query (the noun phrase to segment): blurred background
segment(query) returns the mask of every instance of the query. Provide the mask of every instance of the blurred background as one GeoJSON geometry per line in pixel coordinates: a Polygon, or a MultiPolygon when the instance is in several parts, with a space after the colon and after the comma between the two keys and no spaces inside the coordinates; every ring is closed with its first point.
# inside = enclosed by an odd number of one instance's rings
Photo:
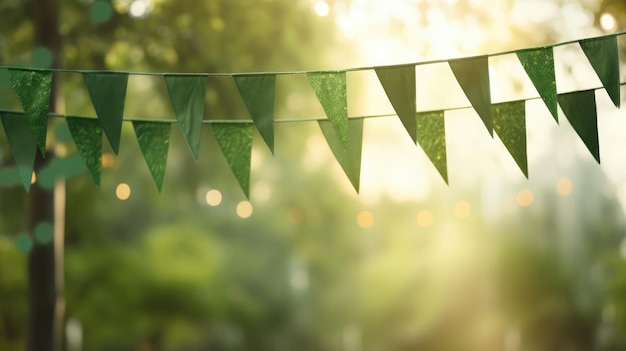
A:
{"type": "MultiPolygon", "coordinates": [[[[561,112],[558,126],[540,99],[527,102],[529,181],[525,178],[498,138],[491,139],[473,109],[445,112],[450,186],[446,185],[421,149],[414,145],[397,117],[369,118],[364,123],[361,193],[356,193],[334,158],[316,122],[277,123],[274,157],[257,133],[254,137],[250,200],[246,200],[208,128],[204,127],[199,161],[194,162],[177,127],[173,127],[163,193],[156,191],[129,122],[124,124],[119,157],[104,143],[102,189],[97,189],[82,164],[72,179],[46,182],[65,198],[64,240],[64,280],[63,349],[70,350],[487,350],[626,350],[626,253],[624,209],[626,202],[626,119],[611,103],[605,90],[596,90],[602,166],[596,163],[561,112]]],[[[0,64],[83,69],[161,72],[246,72],[333,69],[444,59],[539,46],[622,31],[626,26],[626,1],[614,0],[57,0],[51,9],[34,0],[0,0],[0,64]],[[43,17],[57,16],[61,41],[53,48],[39,45],[35,39],[43,17]]],[[[23,350],[27,340],[27,256],[36,246],[51,245],[47,230],[28,234],[28,209],[34,205],[20,185],[5,184],[0,190],[0,350],[23,350]]],[[[446,63],[417,67],[417,107],[419,111],[469,106],[446,63]]],[[[124,116],[170,119],[174,117],[161,76],[130,76],[124,116]]],[[[325,115],[304,75],[277,76],[276,119],[319,117],[325,115]]],[[[489,58],[493,102],[530,98],[539,96],[514,54],[489,58]]],[[[348,72],[348,106],[350,117],[394,112],[373,71],[348,72]]],[[[554,48],[558,93],[602,86],[577,44],[554,48]]],[[[250,119],[231,77],[208,79],[205,119],[250,119]]],[[[55,73],[57,113],[96,116],[79,73],[55,73]]],[[[48,147],[59,160],[77,155],[62,118],[52,118],[48,147]]],[[[5,70],[0,70],[0,108],[22,110],[5,70]]],[[[0,134],[0,167],[12,167],[13,161],[3,130],[0,134]]]]}

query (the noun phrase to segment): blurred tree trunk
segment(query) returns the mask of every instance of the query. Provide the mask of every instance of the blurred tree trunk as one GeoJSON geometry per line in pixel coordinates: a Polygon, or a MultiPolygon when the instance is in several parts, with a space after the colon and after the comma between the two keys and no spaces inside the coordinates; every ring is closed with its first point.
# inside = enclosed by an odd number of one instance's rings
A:
{"type": "MultiPolygon", "coordinates": [[[[26,336],[27,351],[52,351],[59,348],[61,337],[60,326],[55,327],[55,320],[58,325],[57,293],[55,263],[55,238],[52,242],[45,244],[35,243],[28,256],[28,314],[26,336]]],[[[59,5],[59,0],[39,0],[28,2],[29,10],[35,25],[35,45],[50,50],[53,58],[51,67],[57,67],[59,58],[60,36],[58,31],[59,5]]],[[[29,205],[28,228],[32,234],[37,224],[43,222],[54,223],[54,192],[40,188],[36,182],[31,189],[29,205]]],[[[36,174],[51,161],[52,153],[47,153],[45,160],[37,151],[34,169],[36,174]]],[[[56,83],[53,83],[51,95],[50,111],[56,111],[56,83]]]]}

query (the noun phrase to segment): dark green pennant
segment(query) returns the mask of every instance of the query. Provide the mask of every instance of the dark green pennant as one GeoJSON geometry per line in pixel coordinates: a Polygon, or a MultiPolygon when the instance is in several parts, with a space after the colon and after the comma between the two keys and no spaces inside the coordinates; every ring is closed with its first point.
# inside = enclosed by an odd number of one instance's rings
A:
{"type": "Polygon", "coordinates": [[[33,133],[41,154],[45,157],[45,151],[47,130],[52,78],[52,71],[36,71],[17,69],[9,69],[10,78],[13,87],[25,112],[29,126],[33,133]]]}
{"type": "Polygon", "coordinates": [[[607,36],[605,37],[581,40],[578,42],[596,73],[615,106],[620,108],[620,81],[619,52],[616,36],[607,36]]]}
{"type": "Polygon", "coordinates": [[[490,134],[493,136],[493,129],[491,111],[490,81],[489,77],[488,60],[488,56],[478,56],[475,57],[451,60],[449,62],[450,67],[463,91],[474,108],[482,120],[490,134]]]}
{"type": "Polygon", "coordinates": [[[360,183],[361,160],[362,150],[363,124],[363,118],[353,118],[348,121],[349,125],[348,132],[348,149],[344,149],[330,122],[326,120],[319,121],[319,125],[325,138],[335,157],[342,168],[358,194],[360,183]]]}
{"type": "Polygon", "coordinates": [[[416,114],[416,121],[417,141],[446,183],[448,185],[447,161],[444,111],[433,111],[431,112],[421,112],[416,114]]]}
{"type": "Polygon", "coordinates": [[[161,192],[164,178],[167,160],[169,145],[171,125],[166,123],[139,121],[133,121],[133,125],[139,145],[154,181],[157,187],[159,192],[161,192]]]}
{"type": "Polygon", "coordinates": [[[249,198],[250,172],[250,167],[253,133],[253,123],[212,123],[211,126],[217,141],[232,171],[239,183],[246,197],[249,198]]]}
{"type": "Polygon", "coordinates": [[[348,116],[347,103],[346,80],[346,73],[342,71],[338,72],[307,72],[307,76],[311,86],[322,106],[344,150],[348,149],[348,116]]]}
{"type": "Polygon", "coordinates": [[[555,120],[558,124],[557,93],[555,73],[554,56],[552,47],[524,50],[516,52],[517,56],[536,89],[555,120]]]}
{"type": "Polygon", "coordinates": [[[261,75],[234,75],[233,77],[239,92],[257,128],[263,139],[273,154],[274,152],[274,111],[275,89],[275,75],[271,74],[265,74],[261,75]]]}
{"type": "Polygon", "coordinates": [[[528,177],[527,152],[525,113],[525,100],[516,101],[500,103],[492,105],[492,113],[495,131],[527,179],[528,177]]]}
{"type": "Polygon", "coordinates": [[[84,72],[83,77],[100,124],[115,154],[118,155],[122,126],[124,109],[128,78],[128,73],[122,72],[84,72]]]}
{"type": "Polygon", "coordinates": [[[207,75],[165,75],[164,77],[170,99],[177,121],[194,159],[198,160],[202,124],[204,112],[207,79],[207,75]]]}
{"type": "Polygon", "coordinates": [[[0,116],[8,141],[14,159],[18,168],[22,184],[28,193],[30,189],[36,151],[37,149],[37,141],[29,125],[27,117],[21,113],[16,113],[2,112],[0,116]]]}
{"type": "Polygon", "coordinates": [[[103,131],[98,120],[87,118],[71,117],[67,116],[66,119],[67,124],[77,149],[79,153],[82,157],[97,187],[100,187],[102,164],[102,135],[103,131]]]}
{"type": "Polygon", "coordinates": [[[584,91],[579,91],[568,93],[558,95],[558,101],[563,111],[570,123],[587,147],[598,163],[600,162],[597,121],[597,115],[595,94],[594,90],[588,90],[584,91]]]}
{"type": "Polygon", "coordinates": [[[416,121],[415,117],[416,109],[416,86],[415,65],[406,65],[375,69],[377,75],[393,107],[413,141],[416,142],[416,121]]]}

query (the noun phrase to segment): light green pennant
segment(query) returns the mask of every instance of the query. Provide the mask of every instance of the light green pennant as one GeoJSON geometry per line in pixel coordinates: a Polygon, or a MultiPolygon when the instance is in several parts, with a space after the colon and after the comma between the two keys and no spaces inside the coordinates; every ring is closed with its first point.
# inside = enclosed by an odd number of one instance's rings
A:
{"type": "Polygon", "coordinates": [[[416,114],[416,121],[417,141],[446,183],[448,184],[446,143],[444,111],[421,112],[416,114]]]}
{"type": "Polygon", "coordinates": [[[234,75],[233,77],[239,92],[257,128],[263,139],[273,154],[274,152],[274,111],[275,89],[275,74],[264,74],[262,75],[234,75]]]}
{"type": "Polygon", "coordinates": [[[459,59],[449,60],[449,64],[459,84],[470,102],[482,120],[490,134],[493,136],[493,130],[491,110],[490,79],[489,80],[488,56],[481,56],[459,59]]]}
{"type": "Polygon", "coordinates": [[[619,55],[617,40],[617,36],[607,36],[605,37],[581,40],[579,42],[581,47],[604,87],[616,107],[620,108],[620,78],[619,55]]]}
{"type": "Polygon", "coordinates": [[[348,117],[347,102],[346,79],[346,74],[344,71],[336,72],[324,71],[326,72],[307,72],[307,76],[311,86],[322,106],[334,130],[338,137],[340,144],[346,151],[348,147],[348,117]]]}
{"type": "Polygon", "coordinates": [[[34,166],[35,154],[37,150],[37,142],[26,116],[21,113],[16,113],[2,112],[0,116],[8,141],[14,159],[18,168],[22,184],[28,193],[30,189],[33,170],[34,166]]]}
{"type": "Polygon", "coordinates": [[[45,157],[45,152],[49,110],[51,94],[52,72],[36,70],[9,69],[10,79],[14,89],[26,114],[28,124],[33,133],[41,154],[45,157]]]}
{"type": "Polygon", "coordinates": [[[497,134],[527,179],[528,177],[527,152],[525,114],[525,99],[519,101],[505,102],[492,105],[492,111],[494,127],[497,134]]]}
{"type": "Polygon", "coordinates": [[[558,95],[559,104],[572,126],[585,144],[598,163],[600,162],[597,121],[597,115],[595,94],[594,90],[587,90],[585,91],[579,91],[568,93],[558,95]]]}
{"type": "Polygon", "coordinates": [[[164,77],[170,99],[177,121],[194,159],[198,160],[202,124],[204,112],[207,79],[207,75],[165,75],[164,77]]]}
{"type": "Polygon", "coordinates": [[[124,109],[128,78],[128,73],[122,72],[84,72],[83,77],[100,124],[115,154],[118,155],[122,126],[124,109]]]}
{"type": "Polygon", "coordinates": [[[164,178],[167,160],[169,145],[171,125],[166,123],[139,121],[133,121],[133,125],[140,148],[143,154],[151,174],[160,193],[161,191],[164,178]]]}
{"type": "Polygon", "coordinates": [[[249,198],[250,170],[251,153],[253,136],[253,124],[249,123],[212,123],[211,126],[217,141],[232,171],[239,183],[246,197],[249,198]]]}
{"type": "Polygon", "coordinates": [[[549,110],[558,125],[557,93],[555,73],[554,55],[552,47],[534,49],[517,51],[516,53],[520,62],[531,80],[537,91],[549,110]]]}
{"type": "Polygon", "coordinates": [[[393,107],[413,141],[416,142],[416,121],[415,117],[416,109],[416,88],[415,65],[406,65],[393,67],[379,68],[375,69],[377,75],[393,107]]]}
{"type": "Polygon", "coordinates": [[[102,165],[102,135],[103,131],[98,120],[87,118],[71,117],[67,116],[66,121],[69,129],[77,149],[79,153],[82,157],[98,189],[100,184],[102,165]]]}
{"type": "Polygon", "coordinates": [[[319,125],[325,138],[335,157],[342,168],[358,194],[360,185],[361,158],[362,152],[363,118],[353,118],[348,121],[349,125],[348,132],[348,146],[347,150],[344,149],[330,122],[326,120],[319,121],[319,125]]]}

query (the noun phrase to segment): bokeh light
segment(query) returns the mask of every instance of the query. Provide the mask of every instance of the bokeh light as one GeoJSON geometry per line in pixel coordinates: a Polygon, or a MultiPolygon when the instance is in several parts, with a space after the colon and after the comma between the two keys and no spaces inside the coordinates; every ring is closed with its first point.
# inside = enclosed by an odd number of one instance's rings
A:
{"type": "Polygon", "coordinates": [[[528,189],[523,189],[517,193],[517,201],[520,206],[525,207],[529,206],[532,204],[533,200],[533,193],[528,189]]]}
{"type": "Polygon", "coordinates": [[[26,233],[20,233],[19,235],[18,233],[16,240],[17,249],[24,253],[28,253],[32,248],[33,247],[33,243],[32,239],[30,235],[26,233]]]}
{"type": "Polygon", "coordinates": [[[359,227],[364,228],[369,228],[373,225],[374,221],[374,217],[372,213],[368,211],[361,211],[357,216],[357,223],[359,227]]]}
{"type": "Polygon", "coordinates": [[[615,18],[612,14],[608,13],[603,13],[600,18],[600,24],[603,30],[607,32],[613,32],[615,31],[617,27],[617,23],[615,18]]]}
{"type": "Polygon", "coordinates": [[[33,171],[31,177],[31,184],[35,184],[37,180],[37,176],[35,171],[33,171]]]}
{"type": "Polygon", "coordinates": [[[98,0],[93,2],[90,8],[90,15],[92,19],[95,23],[101,24],[109,21],[113,13],[113,9],[110,2],[98,0]]]}
{"type": "Polygon", "coordinates": [[[314,5],[314,10],[317,15],[321,17],[325,17],[329,14],[330,10],[328,3],[325,1],[316,1],[314,5]]]}
{"type": "Polygon", "coordinates": [[[36,47],[33,51],[32,56],[33,66],[39,68],[49,68],[52,66],[53,58],[52,52],[48,48],[42,47],[36,47]]]}
{"type": "Polygon", "coordinates": [[[210,189],[206,194],[205,199],[207,204],[211,206],[218,206],[222,201],[222,195],[220,191],[216,189],[210,189]]]}
{"type": "Polygon", "coordinates": [[[454,214],[457,218],[464,219],[468,217],[471,213],[471,207],[468,202],[464,201],[460,201],[455,204],[454,209],[454,214]]]}
{"type": "Polygon", "coordinates": [[[52,241],[54,232],[52,224],[48,222],[40,222],[42,223],[38,223],[34,230],[34,235],[36,239],[40,244],[44,244],[44,245],[49,243],[52,241]]]}
{"type": "Polygon", "coordinates": [[[106,152],[102,154],[102,168],[106,169],[109,168],[113,167],[114,163],[115,163],[115,159],[113,155],[110,153],[106,152]]]}
{"type": "Polygon", "coordinates": [[[573,189],[573,185],[571,180],[569,178],[565,177],[560,179],[559,179],[557,183],[557,191],[560,195],[565,196],[569,195],[573,189]]]}
{"type": "Polygon", "coordinates": [[[125,183],[120,183],[116,188],[116,192],[115,192],[118,199],[122,200],[126,200],[130,197],[131,193],[131,189],[129,185],[125,183]]]}
{"type": "Polygon", "coordinates": [[[429,227],[433,224],[434,220],[434,218],[432,212],[428,210],[422,210],[418,212],[416,220],[418,225],[421,227],[425,228],[429,227]]]}
{"type": "Polygon", "coordinates": [[[237,204],[236,208],[236,212],[239,217],[243,219],[249,218],[252,214],[253,212],[253,208],[252,204],[248,201],[242,201],[237,204]]]}

